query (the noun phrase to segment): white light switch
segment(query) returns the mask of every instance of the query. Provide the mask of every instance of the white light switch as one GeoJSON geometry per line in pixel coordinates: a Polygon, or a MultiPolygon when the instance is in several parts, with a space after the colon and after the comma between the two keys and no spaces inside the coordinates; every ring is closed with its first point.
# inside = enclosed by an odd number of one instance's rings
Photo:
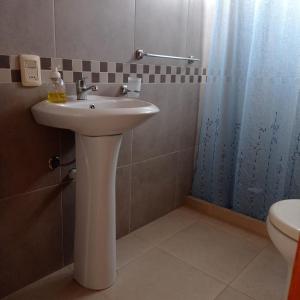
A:
{"type": "Polygon", "coordinates": [[[23,54],[21,55],[20,56],[20,65],[21,75],[22,85],[25,86],[39,86],[42,84],[41,77],[41,72],[40,57],[35,55],[27,55],[23,54]]]}

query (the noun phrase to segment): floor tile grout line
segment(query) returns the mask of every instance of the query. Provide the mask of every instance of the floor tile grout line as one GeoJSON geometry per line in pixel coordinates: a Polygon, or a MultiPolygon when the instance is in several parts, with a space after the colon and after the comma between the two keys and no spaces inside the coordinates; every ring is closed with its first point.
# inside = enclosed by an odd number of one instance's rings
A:
{"type": "MultiPolygon", "coordinates": [[[[158,245],[170,239],[175,235],[182,231],[183,231],[196,224],[200,224],[201,226],[201,222],[211,227],[215,230],[219,229],[224,233],[228,234],[235,238],[240,238],[250,243],[253,242],[245,237],[245,236],[237,234],[231,233],[219,227],[219,226],[204,220],[198,218],[200,217],[198,215],[196,219],[189,224],[169,235],[164,238],[159,240],[159,242],[154,243],[154,245],[158,245]]],[[[142,227],[130,232],[141,239],[146,242],[148,242],[147,240],[137,234],[135,231],[139,230],[144,227],[142,227]]],[[[265,248],[269,246],[269,244],[268,244],[259,250],[259,253],[263,251],[265,248]]],[[[199,213],[199,215],[203,215],[209,217],[208,215],[201,213],[199,213]]],[[[157,219],[152,222],[154,223],[156,222],[160,219],[157,219]]],[[[152,223],[149,223],[144,226],[148,226],[152,223]]],[[[223,222],[225,223],[230,225],[229,223],[223,222]]],[[[166,215],[161,218],[168,216],[166,215]]],[[[215,218],[210,217],[210,218],[215,219],[215,218]]],[[[184,207],[185,209],[185,206],[181,206],[184,207]]],[[[198,214],[197,210],[196,213],[198,214]]],[[[177,209],[173,210],[176,211],[176,210],[177,209]]]]}
{"type": "MultiPolygon", "coordinates": [[[[270,246],[270,245],[268,242],[266,245],[261,248],[258,252],[244,267],[228,284],[228,286],[232,287],[231,285],[247,268],[264,250],[270,246]]],[[[229,234],[234,237],[236,238],[240,238],[246,241],[251,243],[252,241],[248,239],[244,236],[228,232],[220,227],[219,229],[223,232],[229,234]]],[[[220,226],[218,226],[208,222],[210,221],[208,221],[202,220],[197,222],[204,222],[209,225],[215,229],[220,226]]],[[[234,288],[239,292],[244,293],[246,296],[251,297],[243,292],[234,288]]],[[[228,224],[232,226],[234,226],[230,224],[225,222],[224,223],[228,224]]],[[[213,219],[216,219],[214,218],[210,217],[213,219]]],[[[256,234],[251,233],[254,235],[256,234]]],[[[235,225],[234,227],[236,227],[235,225]]]]}
{"type": "MultiPolygon", "coordinates": [[[[153,243],[153,246],[158,246],[159,244],[164,242],[168,240],[174,236],[175,235],[188,228],[198,222],[196,221],[198,220],[196,220],[191,223],[178,230],[171,234],[170,234],[156,242],[153,243]]],[[[139,236],[135,233],[136,237],[137,236],[145,242],[148,242],[148,240],[140,236],[139,236]]],[[[150,224],[152,223],[150,223],[146,225],[144,226],[146,226],[150,224]]],[[[142,228],[144,227],[142,227],[138,229],[136,230],[138,230],[142,228]]],[[[135,231],[131,232],[134,233],[134,232],[135,231]]]]}
{"type": "MultiPolygon", "coordinates": [[[[150,245],[152,246],[149,246],[145,249],[141,251],[141,253],[130,259],[125,263],[121,266],[117,268],[117,272],[121,270],[125,267],[132,263],[133,262],[137,260],[143,256],[147,253],[155,248],[155,245],[150,245]]],[[[137,238],[140,240],[142,239],[137,238]]]]}
{"type": "Polygon", "coordinates": [[[247,297],[251,300],[258,300],[256,299],[251,296],[251,297],[243,292],[240,291],[235,288],[234,288],[228,284],[229,285],[224,286],[226,287],[212,300],[217,300],[217,299],[221,294],[222,296],[223,291],[224,293],[226,289],[230,288],[234,290],[234,291],[243,295],[247,297]]]}
{"type": "MultiPolygon", "coordinates": [[[[200,219],[202,220],[198,220],[198,222],[202,222],[209,225],[214,228],[219,228],[221,231],[230,235],[237,238],[241,238],[246,241],[250,243],[254,243],[254,242],[246,237],[246,235],[233,233],[229,231],[224,229],[217,224],[204,220],[200,219]]],[[[198,213],[214,220],[225,223],[227,225],[240,229],[238,226],[235,226],[227,222],[221,220],[217,218],[212,217],[204,213],[200,213],[202,212],[198,213]]],[[[241,229],[244,230],[245,232],[245,233],[254,235],[256,237],[261,237],[262,239],[266,239],[269,242],[266,238],[262,237],[259,235],[247,230],[241,229]]],[[[268,243],[268,244],[264,246],[259,250],[262,250],[270,244],[268,243]]]]}
{"type": "MultiPolygon", "coordinates": [[[[216,230],[218,226],[207,221],[203,220],[198,220],[198,215],[196,220],[171,234],[160,240],[154,243],[142,253],[134,258],[129,260],[126,264],[119,268],[120,269],[124,267],[133,261],[139,258],[149,251],[155,248],[159,249],[176,258],[180,260],[188,265],[217,280],[223,283],[228,287],[231,287],[231,284],[256,258],[258,256],[270,245],[268,244],[258,251],[258,252],[241,271],[238,275],[235,276],[232,280],[227,283],[218,278],[214,277],[213,275],[209,274],[193,265],[180,258],[172,253],[169,252],[160,245],[173,237],[177,234],[187,229],[192,226],[201,222],[211,227],[216,230]]],[[[220,228],[221,231],[230,235],[236,238],[240,238],[248,242],[252,242],[248,239],[241,235],[229,233],[228,231],[223,230],[220,228]]],[[[130,233],[140,240],[147,243],[148,240],[140,236],[133,231],[130,233]]],[[[236,289],[239,293],[244,293],[242,292],[236,289]]],[[[246,294],[245,294],[247,297],[252,297],[246,294]]],[[[154,221],[155,224],[159,219],[154,221]]],[[[148,226],[150,223],[144,226],[148,226]]]]}
{"type": "Polygon", "coordinates": [[[254,298],[253,297],[248,295],[244,292],[243,291],[239,291],[239,290],[235,288],[230,285],[228,285],[228,287],[241,294],[248,297],[252,300],[259,300],[254,298]]]}
{"type": "MultiPolygon", "coordinates": [[[[211,274],[208,273],[196,266],[186,261],[174,254],[163,248],[162,248],[158,245],[155,247],[170,255],[176,258],[187,265],[199,271],[207,276],[216,280],[225,285],[224,289],[213,299],[215,300],[229,287],[242,294],[250,298],[251,299],[256,300],[256,299],[242,291],[241,291],[236,288],[231,286],[232,281],[234,281],[244,270],[244,267],[243,269],[233,280],[227,283],[219,278],[216,277],[211,274]]],[[[260,254],[263,250],[258,254],[257,254],[253,260],[249,263],[247,265],[245,268],[260,254]]]]}
{"type": "Polygon", "coordinates": [[[202,270],[196,266],[186,261],[174,254],[163,248],[162,248],[158,245],[154,247],[173,257],[190,267],[191,267],[196,270],[209,277],[219,282],[220,283],[225,285],[226,288],[227,284],[225,281],[224,281],[208,273],[203,270],[202,270]]]}
{"type": "Polygon", "coordinates": [[[224,289],[221,291],[220,292],[220,293],[216,295],[216,297],[212,300],[217,300],[217,299],[228,287],[228,285],[225,285],[224,289]]]}
{"type": "MultiPolygon", "coordinates": [[[[193,265],[180,258],[179,257],[163,248],[160,244],[161,244],[172,238],[172,237],[180,232],[185,230],[194,225],[202,222],[208,225],[214,229],[216,230],[217,229],[215,228],[219,226],[214,226],[215,225],[208,222],[209,221],[205,222],[204,220],[195,220],[194,222],[189,225],[184,227],[168,237],[164,239],[159,241],[158,243],[154,244],[154,246],[175,257],[189,265],[194,267],[195,268],[211,277],[216,279],[231,287],[232,282],[243,273],[244,270],[270,245],[268,244],[266,245],[261,249],[258,252],[245,266],[238,275],[235,276],[232,280],[227,283],[218,278],[215,277],[207,273],[193,265]]],[[[236,238],[240,238],[249,242],[252,242],[247,239],[241,235],[233,234],[226,231],[220,228],[221,231],[230,235],[236,238]]],[[[240,292],[242,291],[236,290],[240,292]]],[[[244,294],[248,296],[250,295],[244,294]]]]}
{"type": "MultiPolygon", "coordinates": [[[[130,264],[134,260],[141,257],[147,252],[155,248],[160,250],[169,255],[174,257],[187,265],[216,280],[221,283],[225,284],[224,289],[217,295],[215,299],[224,292],[226,288],[231,288],[240,293],[250,298],[251,299],[255,300],[253,297],[236,288],[232,287],[231,285],[245,270],[264,250],[270,246],[269,243],[260,249],[258,252],[233,279],[227,283],[220,279],[210,274],[191,264],[170,252],[163,248],[162,248],[161,244],[170,239],[175,235],[181,232],[198,223],[204,223],[209,226],[216,230],[219,226],[213,224],[208,221],[203,220],[199,219],[201,220],[196,220],[190,224],[184,227],[165,238],[156,243],[151,246],[139,256],[129,261],[126,265],[130,264]]],[[[240,238],[248,242],[252,241],[248,239],[245,236],[231,233],[220,228],[219,229],[223,232],[231,235],[236,238],[240,238]]],[[[133,230],[132,234],[136,237],[146,242],[148,241],[137,235],[136,235],[133,230]]],[[[215,218],[210,217],[214,220],[215,218]]],[[[208,215],[202,214],[206,216],[208,215]]]]}
{"type": "MultiPolygon", "coordinates": [[[[213,229],[215,230],[219,230],[223,233],[228,234],[232,237],[236,238],[240,238],[244,240],[245,241],[250,242],[252,241],[250,241],[246,238],[244,236],[232,233],[229,232],[223,229],[219,226],[209,222],[210,221],[202,220],[197,220],[197,222],[196,223],[201,225],[201,223],[205,223],[204,224],[209,226],[213,229]]],[[[203,214],[206,216],[208,215],[203,214]]],[[[261,250],[260,248],[259,252],[261,250]]],[[[213,217],[212,219],[214,219],[213,217]]]]}
{"type": "MultiPolygon", "coordinates": [[[[248,268],[250,264],[254,262],[260,254],[261,255],[269,246],[270,248],[270,243],[262,247],[262,249],[258,250],[258,253],[252,258],[250,262],[246,264],[244,268],[240,271],[238,275],[228,283],[227,283],[220,279],[215,277],[212,275],[202,270],[196,266],[175,255],[167,250],[168,249],[161,248],[163,243],[167,240],[171,238],[175,235],[198,223],[203,222],[203,220],[199,220],[197,217],[191,224],[187,225],[173,233],[164,239],[160,240],[159,242],[153,243],[144,249],[140,254],[133,258],[128,260],[124,265],[117,269],[117,271],[121,270],[130,264],[137,260],[146,255],[151,251],[155,249],[164,253],[171,257],[175,258],[193,269],[195,269],[206,276],[215,280],[226,286],[212,299],[217,300],[220,295],[228,288],[230,288],[239,293],[248,297],[252,300],[259,300],[251,296],[242,291],[237,288],[231,286],[232,282],[233,282],[248,268]]],[[[138,241],[148,242],[148,241],[136,235],[133,230],[132,234],[138,241]]],[[[108,296],[110,295],[101,294],[105,300],[109,300],[112,298],[108,296]]],[[[243,236],[233,235],[237,238],[245,239],[243,236]]],[[[216,229],[211,223],[204,222],[208,225],[216,229]]],[[[223,232],[228,233],[227,230],[223,232]]],[[[154,223],[157,221],[155,219],[154,223]]],[[[185,218],[188,219],[189,217],[185,218]]]]}
{"type": "Polygon", "coordinates": [[[244,273],[249,266],[251,264],[256,260],[258,256],[262,254],[270,245],[266,245],[263,249],[261,249],[257,255],[253,257],[253,259],[247,264],[244,267],[239,273],[239,274],[234,277],[228,284],[231,288],[233,288],[239,292],[242,293],[247,296],[251,298],[253,297],[249,295],[243,291],[241,291],[237,288],[232,286],[232,285],[238,278],[239,277],[244,273]]]}
{"type": "MultiPolygon", "coordinates": [[[[158,241],[153,243],[153,247],[159,245],[159,244],[168,240],[175,235],[180,232],[191,226],[197,222],[196,220],[191,223],[187,225],[186,225],[180,229],[179,229],[163,238],[158,241]]],[[[137,231],[143,228],[144,227],[141,227],[137,229],[136,230],[131,232],[133,234],[137,237],[144,242],[149,243],[149,241],[141,236],[140,236],[134,231],[137,231]]],[[[153,222],[154,223],[160,219],[158,219],[153,222]]],[[[151,223],[148,224],[144,226],[147,226],[151,224],[151,223]]]]}
{"type": "MultiPolygon", "coordinates": [[[[159,244],[164,242],[170,238],[174,235],[187,228],[193,225],[196,221],[191,224],[188,225],[172,234],[167,236],[167,237],[154,243],[149,245],[142,253],[131,259],[126,263],[119,268],[118,269],[118,270],[122,268],[127,265],[134,260],[138,259],[137,258],[142,256],[143,254],[156,247],[159,248],[159,244]]],[[[133,231],[129,233],[139,240],[146,243],[149,243],[149,241],[139,236],[134,232],[136,231],[133,231]]],[[[147,226],[146,224],[145,226],[147,226]]]]}

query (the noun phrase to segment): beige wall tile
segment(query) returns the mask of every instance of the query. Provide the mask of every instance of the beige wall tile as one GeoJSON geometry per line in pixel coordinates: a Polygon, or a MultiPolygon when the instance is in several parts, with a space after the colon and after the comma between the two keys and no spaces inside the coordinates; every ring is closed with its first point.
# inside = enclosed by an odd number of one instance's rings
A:
{"type": "Polygon", "coordinates": [[[130,215],[131,193],[131,166],[121,167],[117,169],[116,184],[116,231],[117,239],[129,233],[130,219],[130,215]]]}
{"type": "MultiPolygon", "coordinates": [[[[137,49],[143,49],[148,52],[155,53],[179,56],[186,56],[187,23],[188,17],[188,0],[173,0],[171,6],[169,1],[154,0],[150,1],[146,0],[138,0],[136,4],[135,44],[137,49]]],[[[161,62],[156,59],[146,58],[140,62],[147,64],[161,62]]],[[[164,64],[185,64],[181,61],[163,59],[164,64]]]]}
{"type": "Polygon", "coordinates": [[[73,262],[74,241],[75,219],[75,190],[76,186],[75,180],[71,182],[65,183],[62,187],[62,206],[63,212],[62,210],[63,232],[63,245],[64,265],[67,265],[73,262]]]}
{"type": "Polygon", "coordinates": [[[180,118],[180,104],[182,100],[181,93],[182,87],[178,86],[163,84],[158,85],[156,84],[152,85],[143,85],[143,89],[141,94],[141,98],[149,101],[156,105],[160,108],[160,112],[155,116],[133,130],[133,161],[136,162],[160,155],[176,151],[178,149],[180,125],[178,121],[180,118]]]}
{"type": "Polygon", "coordinates": [[[0,21],[0,53],[3,54],[21,54],[20,53],[33,54],[50,57],[55,55],[54,28],[54,21],[53,0],[45,0],[41,1],[29,0],[25,1],[19,0],[1,0],[0,21]]]}
{"type": "Polygon", "coordinates": [[[177,207],[183,204],[185,200],[185,197],[191,193],[193,173],[194,169],[194,148],[190,148],[185,150],[181,151],[177,154],[177,173],[176,186],[175,203],[175,207],[177,207]]]}
{"type": "Polygon", "coordinates": [[[163,156],[136,164],[133,165],[132,176],[131,228],[131,230],[139,227],[148,223],[172,210],[174,208],[174,204],[176,177],[176,154],[172,154],[163,156]]]}
{"type": "Polygon", "coordinates": [[[61,57],[92,59],[108,61],[128,61],[132,56],[134,51],[133,47],[134,29],[134,18],[135,6],[133,0],[118,0],[102,1],[92,0],[87,4],[79,0],[62,0],[55,2],[56,41],[57,55],[61,57]]]}
{"type": "Polygon", "coordinates": [[[119,167],[130,164],[131,163],[132,145],[132,130],[128,131],[123,134],[121,146],[119,154],[118,163],[118,165],[119,167]]]}

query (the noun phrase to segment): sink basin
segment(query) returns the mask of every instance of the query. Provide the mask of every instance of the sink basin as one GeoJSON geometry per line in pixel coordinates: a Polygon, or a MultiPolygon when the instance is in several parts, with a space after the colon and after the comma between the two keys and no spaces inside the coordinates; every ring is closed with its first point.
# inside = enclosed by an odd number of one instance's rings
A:
{"type": "Polygon", "coordinates": [[[129,98],[93,96],[88,96],[88,100],[75,100],[75,98],[70,98],[66,103],[60,104],[51,103],[45,100],[33,106],[32,111],[36,121],[40,124],[53,127],[72,130],[83,135],[92,136],[98,136],[120,134],[138,125],[159,111],[156,106],[148,102],[136,99],[129,98]]]}
{"type": "Polygon", "coordinates": [[[74,279],[85,287],[91,289],[98,290],[107,288],[112,285],[116,277],[116,232],[115,209],[115,184],[118,156],[122,138],[122,133],[138,125],[160,111],[156,106],[148,102],[136,99],[95,96],[88,96],[87,100],[76,101],[74,96],[63,104],[50,103],[46,99],[32,107],[32,112],[36,121],[42,125],[76,131],[76,167],[77,171],[76,180],[75,219],[74,264],[74,279]]]}

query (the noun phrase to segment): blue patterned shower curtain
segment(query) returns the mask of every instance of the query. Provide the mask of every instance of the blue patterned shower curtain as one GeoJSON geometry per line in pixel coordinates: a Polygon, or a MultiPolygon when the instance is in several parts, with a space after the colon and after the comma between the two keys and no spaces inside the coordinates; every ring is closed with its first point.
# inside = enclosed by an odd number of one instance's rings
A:
{"type": "Polygon", "coordinates": [[[300,198],[300,32],[300,0],[217,0],[217,6],[208,71],[208,80],[200,114],[201,126],[198,154],[192,192],[195,196],[259,219],[266,219],[269,207],[276,201],[286,198],[300,198]]]}

